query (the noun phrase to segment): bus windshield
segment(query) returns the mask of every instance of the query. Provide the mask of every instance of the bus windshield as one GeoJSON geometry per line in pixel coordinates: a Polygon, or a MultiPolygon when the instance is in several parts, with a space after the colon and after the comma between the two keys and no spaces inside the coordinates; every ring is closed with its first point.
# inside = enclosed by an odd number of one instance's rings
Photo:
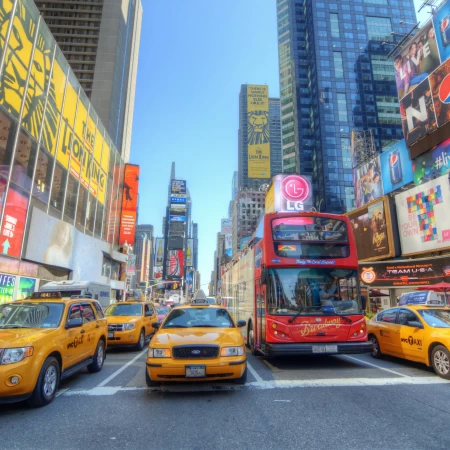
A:
{"type": "Polygon", "coordinates": [[[359,296],[359,290],[357,282],[357,271],[348,269],[296,268],[282,268],[278,269],[269,269],[269,275],[267,283],[267,301],[268,315],[341,315],[362,314],[359,296]]]}

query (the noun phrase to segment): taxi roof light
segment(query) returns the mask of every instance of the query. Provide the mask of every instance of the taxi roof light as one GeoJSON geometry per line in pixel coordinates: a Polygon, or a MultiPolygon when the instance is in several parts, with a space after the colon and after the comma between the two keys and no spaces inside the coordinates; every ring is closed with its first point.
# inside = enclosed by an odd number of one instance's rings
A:
{"type": "Polygon", "coordinates": [[[31,294],[31,299],[61,299],[62,297],[61,292],[35,292],[31,294]]]}
{"type": "Polygon", "coordinates": [[[399,297],[398,306],[416,305],[431,306],[446,306],[444,301],[433,291],[416,291],[412,292],[404,293],[399,297]]]}

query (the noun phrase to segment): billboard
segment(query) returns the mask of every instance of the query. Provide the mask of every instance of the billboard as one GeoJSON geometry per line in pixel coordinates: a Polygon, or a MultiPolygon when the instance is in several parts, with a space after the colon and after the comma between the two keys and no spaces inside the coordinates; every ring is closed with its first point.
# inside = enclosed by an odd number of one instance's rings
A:
{"type": "Polygon", "coordinates": [[[184,214],[186,213],[186,205],[184,204],[171,204],[170,207],[170,213],[175,215],[184,214]]]}
{"type": "Polygon", "coordinates": [[[186,252],[186,259],[185,263],[186,267],[192,267],[193,265],[193,239],[187,239],[186,252]]]}
{"type": "Polygon", "coordinates": [[[232,219],[221,219],[221,233],[226,235],[227,234],[231,234],[232,232],[232,219]]]}
{"type": "Polygon", "coordinates": [[[445,2],[438,10],[434,12],[433,18],[434,26],[436,33],[436,40],[440,55],[440,58],[442,62],[446,61],[450,56],[450,23],[449,19],[450,13],[450,2],[445,2]]]}
{"type": "Polygon", "coordinates": [[[356,243],[358,258],[360,261],[385,259],[391,257],[396,256],[394,240],[392,230],[392,222],[390,210],[389,198],[385,196],[380,199],[374,201],[367,205],[346,214],[351,222],[356,243]]]}
{"type": "Polygon", "coordinates": [[[419,156],[414,160],[413,167],[413,171],[414,181],[416,185],[419,185],[437,178],[450,172],[450,138],[445,140],[431,150],[419,156]]]}
{"type": "Polygon", "coordinates": [[[171,183],[171,194],[186,194],[186,181],[184,180],[172,180],[171,183]]]}
{"type": "Polygon", "coordinates": [[[155,256],[155,264],[154,262],[155,267],[161,267],[163,266],[164,258],[164,239],[162,238],[156,238],[155,241],[155,248],[154,252],[155,256]]]}
{"type": "Polygon", "coordinates": [[[185,223],[186,221],[186,216],[184,215],[170,215],[169,217],[169,221],[172,222],[176,222],[185,223]]]}
{"type": "Polygon", "coordinates": [[[11,302],[16,299],[13,298],[17,277],[15,276],[0,273],[0,303],[7,303],[11,302]]]}
{"type": "Polygon", "coordinates": [[[397,218],[401,243],[402,255],[406,256],[450,248],[450,216],[449,212],[450,196],[450,189],[448,176],[442,176],[436,179],[396,195],[397,218]]]}
{"type": "Polygon", "coordinates": [[[409,287],[433,285],[442,282],[450,282],[450,258],[448,257],[439,257],[422,259],[396,260],[384,262],[368,263],[364,263],[359,265],[360,278],[362,283],[371,287],[381,288],[384,287],[390,288],[395,287],[409,287]]]}
{"type": "Polygon", "coordinates": [[[243,249],[251,238],[251,236],[246,236],[248,237],[241,238],[240,241],[240,249],[243,249]]]}
{"type": "Polygon", "coordinates": [[[136,224],[137,206],[138,197],[139,179],[140,167],[136,165],[126,164],[123,185],[123,193],[121,213],[120,231],[119,238],[119,246],[123,246],[126,241],[129,245],[134,245],[136,224]]]}
{"type": "Polygon", "coordinates": [[[401,141],[397,142],[382,152],[380,156],[380,165],[382,182],[384,194],[388,194],[412,182],[414,178],[413,173],[413,166],[409,156],[409,153],[404,138],[401,141]]]}
{"type": "Polygon", "coordinates": [[[268,86],[254,85],[247,85],[247,118],[248,122],[247,129],[248,157],[248,178],[254,178],[266,179],[270,178],[270,146],[269,113],[268,86]]]}
{"type": "Polygon", "coordinates": [[[230,257],[232,256],[232,234],[225,234],[225,254],[230,257]]]}
{"type": "Polygon", "coordinates": [[[286,212],[305,211],[313,207],[313,195],[311,177],[292,174],[290,175],[277,175],[273,177],[272,182],[265,199],[265,212],[286,212]]]}
{"type": "Polygon", "coordinates": [[[169,250],[167,257],[167,276],[172,278],[177,277],[182,277],[184,273],[184,252],[181,250],[169,250]]]}
{"type": "Polygon", "coordinates": [[[353,179],[355,194],[355,198],[356,208],[360,208],[368,203],[381,197],[384,195],[381,166],[380,160],[380,156],[378,156],[370,162],[365,163],[353,168],[353,179]]]}
{"type": "Polygon", "coordinates": [[[167,241],[168,239],[168,244],[167,246],[168,250],[176,250],[183,249],[184,247],[184,237],[180,236],[176,236],[170,235],[172,236],[168,236],[167,241]]]}
{"type": "Polygon", "coordinates": [[[185,204],[187,200],[186,197],[179,197],[171,196],[170,199],[170,203],[173,204],[185,204]]]}

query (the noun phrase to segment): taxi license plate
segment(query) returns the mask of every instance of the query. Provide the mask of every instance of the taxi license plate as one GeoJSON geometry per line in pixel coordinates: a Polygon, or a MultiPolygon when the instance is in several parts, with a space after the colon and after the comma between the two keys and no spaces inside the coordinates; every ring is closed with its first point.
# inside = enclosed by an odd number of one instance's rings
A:
{"type": "Polygon", "coordinates": [[[312,347],[312,352],[315,353],[337,353],[337,345],[318,345],[312,347]]]}
{"type": "Polygon", "coordinates": [[[206,370],[205,366],[186,366],[186,377],[189,378],[201,378],[206,376],[206,370]]]}
{"type": "Polygon", "coordinates": [[[114,332],[108,332],[108,338],[114,338],[114,332]]]}

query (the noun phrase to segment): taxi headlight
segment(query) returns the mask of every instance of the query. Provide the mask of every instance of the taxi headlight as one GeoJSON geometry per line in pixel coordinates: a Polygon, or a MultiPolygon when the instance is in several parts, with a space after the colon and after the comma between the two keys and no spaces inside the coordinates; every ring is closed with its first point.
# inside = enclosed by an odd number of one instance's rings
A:
{"type": "Polygon", "coordinates": [[[125,330],[131,330],[135,329],[135,325],[131,323],[127,324],[125,324],[125,330]]]}
{"type": "Polygon", "coordinates": [[[148,358],[170,358],[171,356],[171,354],[170,349],[158,348],[149,348],[148,351],[148,358]]]}
{"type": "Polygon", "coordinates": [[[11,364],[16,363],[22,361],[26,357],[32,356],[33,352],[33,347],[24,347],[20,348],[5,349],[2,356],[0,364],[11,364]]]}
{"type": "Polygon", "coordinates": [[[240,346],[236,347],[228,347],[222,348],[221,352],[221,356],[225,357],[242,356],[244,355],[244,348],[243,346],[240,346]]]}

